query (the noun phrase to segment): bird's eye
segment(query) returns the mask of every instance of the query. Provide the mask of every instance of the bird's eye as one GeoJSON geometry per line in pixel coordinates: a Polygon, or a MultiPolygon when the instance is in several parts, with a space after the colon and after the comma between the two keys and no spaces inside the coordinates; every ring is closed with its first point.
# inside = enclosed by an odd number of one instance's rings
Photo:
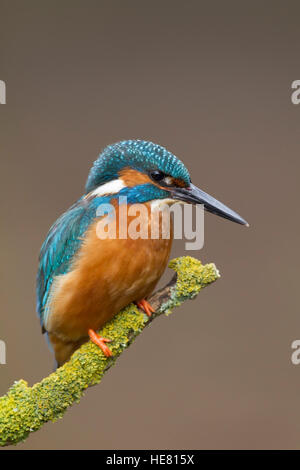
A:
{"type": "Polygon", "coordinates": [[[158,170],[155,170],[151,172],[151,178],[155,181],[160,181],[164,179],[165,178],[165,174],[162,172],[158,170]]]}

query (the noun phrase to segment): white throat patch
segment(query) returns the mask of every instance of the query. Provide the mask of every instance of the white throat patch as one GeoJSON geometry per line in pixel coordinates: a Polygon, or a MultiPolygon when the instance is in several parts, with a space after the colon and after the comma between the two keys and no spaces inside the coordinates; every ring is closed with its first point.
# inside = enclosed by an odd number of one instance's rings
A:
{"type": "Polygon", "coordinates": [[[171,205],[175,204],[177,201],[173,199],[169,198],[166,198],[162,199],[156,199],[151,201],[151,211],[161,210],[165,208],[166,209],[171,205]]]}
{"type": "Polygon", "coordinates": [[[117,194],[120,190],[126,187],[125,182],[121,179],[117,179],[110,181],[102,185],[101,185],[91,192],[92,197],[93,196],[100,196],[117,194]]]}

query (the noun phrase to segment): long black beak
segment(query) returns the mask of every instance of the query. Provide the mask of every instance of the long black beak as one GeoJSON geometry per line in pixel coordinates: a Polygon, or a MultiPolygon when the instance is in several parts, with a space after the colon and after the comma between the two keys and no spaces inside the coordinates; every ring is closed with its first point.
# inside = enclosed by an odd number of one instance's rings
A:
{"type": "Polygon", "coordinates": [[[172,191],[172,197],[175,199],[194,204],[203,204],[206,211],[210,212],[224,218],[242,225],[249,226],[249,224],[238,214],[214,198],[192,184],[187,188],[177,188],[172,191]]]}

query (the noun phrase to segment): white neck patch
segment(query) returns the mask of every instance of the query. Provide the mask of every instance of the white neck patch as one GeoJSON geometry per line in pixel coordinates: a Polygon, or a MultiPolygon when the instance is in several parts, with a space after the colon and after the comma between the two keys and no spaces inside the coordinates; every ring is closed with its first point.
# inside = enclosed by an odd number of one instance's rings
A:
{"type": "Polygon", "coordinates": [[[126,187],[125,182],[121,179],[116,179],[111,181],[110,181],[102,185],[101,185],[91,192],[92,197],[93,196],[98,196],[111,195],[119,193],[120,190],[126,187]]]}
{"type": "Polygon", "coordinates": [[[151,201],[151,211],[154,211],[158,210],[160,211],[167,208],[171,205],[176,203],[177,201],[173,199],[169,198],[164,198],[166,199],[156,199],[151,201]]]}

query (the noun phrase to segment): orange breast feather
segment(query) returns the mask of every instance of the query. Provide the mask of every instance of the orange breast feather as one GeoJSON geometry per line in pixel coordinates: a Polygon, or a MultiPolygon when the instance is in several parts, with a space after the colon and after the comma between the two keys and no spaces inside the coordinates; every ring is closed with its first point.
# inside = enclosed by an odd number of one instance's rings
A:
{"type": "MultiPolygon", "coordinates": [[[[169,258],[173,235],[171,227],[171,235],[169,239],[162,239],[161,234],[161,218],[155,219],[159,224],[159,239],[153,239],[99,239],[97,235],[97,221],[90,227],[80,250],[69,273],[58,278],[54,283],[50,312],[46,326],[46,330],[65,341],[78,341],[87,336],[88,329],[98,329],[125,306],[134,301],[138,301],[148,296],[153,290],[165,269],[169,258]]],[[[151,208],[150,203],[147,203],[148,217],[141,220],[141,225],[147,224],[150,235],[151,208]]],[[[118,218],[120,209],[116,206],[117,236],[119,232],[118,218]]],[[[132,221],[132,217],[128,217],[128,224],[132,221]]]]}

